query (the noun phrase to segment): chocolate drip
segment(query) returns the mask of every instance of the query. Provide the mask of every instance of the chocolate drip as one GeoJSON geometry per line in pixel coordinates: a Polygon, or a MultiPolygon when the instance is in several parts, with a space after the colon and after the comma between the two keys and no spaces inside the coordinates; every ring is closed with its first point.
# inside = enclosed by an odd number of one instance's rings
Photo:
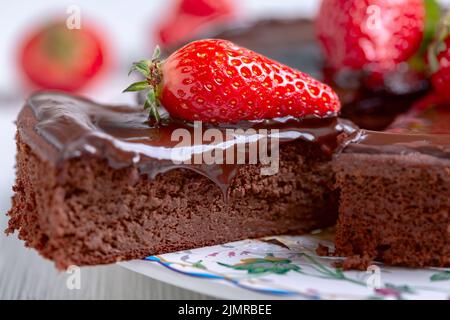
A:
{"type": "Polygon", "coordinates": [[[59,165],[63,160],[90,155],[106,159],[113,168],[136,166],[141,173],[154,177],[158,174],[177,168],[186,168],[204,175],[216,183],[226,195],[227,189],[241,164],[198,164],[174,163],[173,159],[186,161],[212,148],[225,151],[232,147],[236,153],[237,146],[243,140],[233,139],[214,144],[193,139],[192,144],[181,149],[178,139],[171,139],[176,129],[182,129],[192,137],[202,137],[205,130],[213,127],[225,135],[228,129],[268,129],[267,136],[262,135],[258,132],[246,134],[246,141],[257,141],[264,137],[273,139],[273,129],[277,129],[280,144],[300,139],[318,144],[324,155],[330,157],[339,146],[338,137],[343,132],[352,133],[357,129],[349,122],[335,117],[325,118],[309,118],[305,119],[283,118],[260,121],[247,121],[229,125],[223,124],[217,126],[193,124],[171,119],[167,114],[163,115],[164,121],[159,127],[153,127],[148,124],[148,114],[139,107],[109,106],[97,104],[88,100],[60,93],[43,92],[30,97],[19,118],[18,125],[22,135],[30,145],[34,144],[41,156],[59,165]]]}

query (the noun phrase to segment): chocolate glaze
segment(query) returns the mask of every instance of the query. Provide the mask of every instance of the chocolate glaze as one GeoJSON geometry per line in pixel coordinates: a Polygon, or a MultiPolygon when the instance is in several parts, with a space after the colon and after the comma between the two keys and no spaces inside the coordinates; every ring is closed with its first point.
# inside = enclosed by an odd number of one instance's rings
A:
{"type": "MultiPolygon", "coordinates": [[[[188,168],[208,177],[218,185],[225,194],[240,165],[236,164],[216,164],[206,165],[177,164],[172,161],[175,151],[182,151],[176,147],[180,141],[171,139],[172,133],[177,129],[185,129],[194,137],[195,131],[202,134],[209,126],[203,126],[201,130],[193,124],[170,119],[167,114],[163,114],[163,123],[158,127],[153,127],[148,124],[148,115],[141,107],[111,106],[97,104],[88,100],[60,93],[43,92],[31,96],[19,117],[18,126],[25,141],[44,158],[60,166],[64,160],[88,155],[94,155],[107,160],[110,166],[117,168],[136,166],[141,173],[154,177],[158,174],[177,168],[188,168]]],[[[278,129],[280,143],[301,139],[319,145],[323,155],[330,157],[339,146],[338,137],[343,132],[350,134],[356,130],[355,126],[347,121],[333,117],[329,118],[312,118],[300,120],[291,118],[284,118],[261,121],[248,121],[230,125],[223,124],[214,127],[224,132],[229,128],[256,129],[278,129]]],[[[195,155],[214,147],[221,151],[236,147],[239,141],[234,139],[216,146],[196,140],[182,152],[176,153],[176,159],[181,160],[192,159],[195,155]]],[[[248,141],[260,140],[262,135],[252,134],[247,137],[248,141]]],[[[270,130],[267,136],[272,137],[270,130]]]]}
{"type": "Polygon", "coordinates": [[[433,156],[439,158],[450,159],[450,135],[401,134],[399,133],[381,132],[362,130],[351,139],[351,143],[344,149],[345,153],[385,154],[397,154],[402,155],[419,153],[433,156]]]}
{"type": "MultiPolygon", "coordinates": [[[[384,86],[374,89],[367,86],[364,82],[359,80],[361,74],[357,72],[343,72],[336,74],[326,67],[320,47],[317,41],[313,23],[310,19],[300,18],[289,20],[267,20],[230,25],[222,32],[202,35],[198,38],[212,37],[226,39],[265,55],[280,62],[312,75],[312,76],[329,84],[333,87],[341,98],[342,106],[341,116],[351,120],[362,128],[372,130],[383,130],[401,113],[407,111],[414,101],[423,96],[429,90],[429,83],[424,76],[409,69],[407,65],[400,65],[397,71],[386,77],[384,86]]],[[[181,44],[175,48],[166,48],[165,52],[166,56],[183,44],[181,44]]]]}
{"type": "Polygon", "coordinates": [[[400,155],[419,153],[433,156],[439,158],[450,159],[450,109],[449,105],[434,105],[419,109],[413,109],[408,113],[399,117],[385,132],[379,132],[364,130],[358,132],[350,139],[352,143],[347,146],[344,152],[349,153],[388,154],[402,154],[400,155]]]}
{"type": "Polygon", "coordinates": [[[436,104],[430,103],[423,105],[420,103],[409,112],[398,117],[394,123],[389,127],[387,131],[397,133],[433,134],[448,135],[450,134],[450,105],[444,103],[436,104]]]}

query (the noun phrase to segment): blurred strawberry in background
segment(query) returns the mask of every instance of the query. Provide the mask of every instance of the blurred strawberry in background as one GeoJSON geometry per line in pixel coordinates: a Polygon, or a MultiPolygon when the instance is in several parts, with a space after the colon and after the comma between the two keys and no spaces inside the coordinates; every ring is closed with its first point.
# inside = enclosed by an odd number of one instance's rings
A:
{"type": "Polygon", "coordinates": [[[435,93],[448,102],[450,102],[450,11],[448,11],[441,21],[436,33],[434,40],[430,45],[428,49],[427,61],[435,93]]]}
{"type": "Polygon", "coordinates": [[[336,69],[348,68],[353,69],[363,69],[383,73],[387,71],[394,70],[399,63],[407,60],[413,56],[420,47],[423,37],[425,25],[425,0],[399,0],[395,1],[379,0],[323,0],[321,5],[316,23],[318,36],[329,64],[336,69]]]}
{"type": "Polygon", "coordinates": [[[177,0],[169,16],[165,18],[157,29],[156,39],[158,43],[165,47],[170,47],[178,44],[200,32],[206,27],[210,27],[215,24],[218,25],[231,19],[234,15],[235,10],[234,1],[230,0],[177,0]]]}
{"type": "Polygon", "coordinates": [[[65,21],[58,21],[47,24],[38,29],[34,29],[32,33],[24,40],[19,53],[19,64],[25,75],[33,87],[41,89],[52,89],[73,92],[82,89],[101,73],[106,70],[109,61],[107,55],[106,44],[100,34],[94,27],[88,25],[83,21],[81,29],[70,29],[66,27],[65,21]]]}
{"type": "MultiPolygon", "coordinates": [[[[329,77],[336,82],[345,77],[341,75],[351,74],[359,79],[359,84],[371,91],[386,90],[395,94],[404,94],[414,92],[426,85],[426,79],[424,58],[427,46],[433,36],[440,13],[440,8],[435,0],[323,0],[316,21],[316,29],[326,60],[329,77]]],[[[340,80],[339,86],[345,87],[347,85],[340,80]]]]}

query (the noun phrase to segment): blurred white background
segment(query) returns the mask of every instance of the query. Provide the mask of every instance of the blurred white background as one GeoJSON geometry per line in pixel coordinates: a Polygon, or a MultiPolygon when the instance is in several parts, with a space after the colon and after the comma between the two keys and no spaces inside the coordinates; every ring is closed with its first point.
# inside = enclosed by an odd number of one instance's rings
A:
{"type": "MultiPolygon", "coordinates": [[[[54,15],[66,15],[67,8],[71,5],[76,5],[80,7],[82,17],[94,21],[105,33],[119,62],[127,64],[148,54],[155,43],[151,31],[153,26],[160,21],[167,11],[171,9],[172,1],[162,0],[131,0],[125,1],[91,0],[16,0],[2,3],[0,11],[0,18],[2,22],[2,31],[0,35],[0,63],[2,70],[0,77],[0,92],[15,92],[19,81],[15,66],[17,47],[18,40],[29,30],[30,26],[54,15]]],[[[266,0],[241,0],[238,6],[240,13],[249,18],[286,16],[309,15],[314,13],[318,5],[318,0],[284,0],[280,1],[266,0]]]]}

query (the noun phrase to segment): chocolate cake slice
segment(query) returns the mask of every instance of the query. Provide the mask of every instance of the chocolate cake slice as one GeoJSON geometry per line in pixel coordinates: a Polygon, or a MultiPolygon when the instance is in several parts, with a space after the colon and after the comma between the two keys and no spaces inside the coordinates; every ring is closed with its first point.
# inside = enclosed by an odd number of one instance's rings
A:
{"type": "MultiPolygon", "coordinates": [[[[301,233],[335,224],[338,206],[337,192],[333,190],[334,178],[330,159],[343,137],[356,130],[350,123],[335,118],[295,120],[283,119],[240,124],[247,127],[278,128],[280,133],[280,156],[279,173],[269,176],[261,175],[259,164],[227,165],[223,164],[201,165],[173,164],[169,155],[177,145],[170,138],[175,129],[182,128],[192,132],[190,125],[168,119],[158,128],[147,124],[148,114],[140,108],[99,105],[84,99],[59,93],[43,92],[30,97],[20,114],[17,123],[17,177],[7,233],[17,230],[27,246],[37,249],[43,256],[53,260],[59,269],[73,264],[88,265],[108,263],[168,252],[223,243],[240,239],[288,233],[301,233]]],[[[195,145],[187,153],[191,157],[196,151],[195,145]]]]}
{"type": "Polygon", "coordinates": [[[414,267],[423,267],[427,266],[444,267],[450,266],[450,110],[447,105],[438,105],[424,110],[414,110],[409,114],[402,116],[385,132],[362,131],[355,134],[351,142],[337,158],[335,162],[336,181],[337,187],[340,191],[340,204],[335,243],[337,255],[348,257],[343,267],[365,269],[371,261],[376,260],[392,265],[400,265],[414,267]]]}

